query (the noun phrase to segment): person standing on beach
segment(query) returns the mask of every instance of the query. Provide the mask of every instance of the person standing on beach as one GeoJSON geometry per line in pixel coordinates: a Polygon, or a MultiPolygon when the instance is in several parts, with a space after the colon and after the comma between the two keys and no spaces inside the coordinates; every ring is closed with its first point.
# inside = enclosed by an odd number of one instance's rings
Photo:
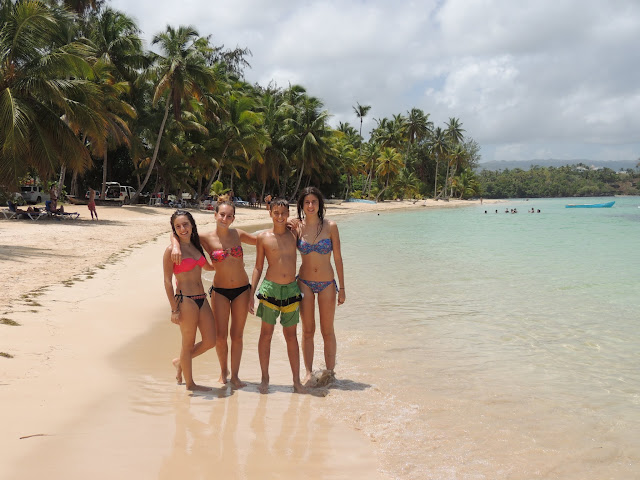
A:
{"type": "MultiPolygon", "coordinates": [[[[216,352],[219,360],[221,371],[219,382],[225,385],[229,380],[229,349],[227,337],[231,336],[231,385],[236,388],[241,388],[247,385],[239,379],[239,370],[243,349],[243,334],[248,312],[248,304],[251,286],[244,265],[242,243],[256,245],[256,236],[239,229],[230,228],[235,218],[235,207],[232,202],[226,201],[218,204],[215,208],[216,230],[200,235],[200,241],[216,268],[216,272],[210,292],[212,309],[214,313],[216,329],[216,352]],[[229,329],[229,317],[232,322],[229,329]]],[[[181,244],[173,237],[172,242],[172,258],[175,263],[180,264],[181,254],[181,244]]]]}
{"type": "Polygon", "coordinates": [[[268,210],[270,210],[270,206],[272,198],[273,197],[269,194],[267,194],[264,199],[267,211],[268,210]]]}
{"type": "Polygon", "coordinates": [[[163,256],[164,281],[165,289],[171,308],[171,322],[179,325],[182,337],[180,357],[172,362],[177,371],[176,380],[180,383],[184,374],[186,389],[193,391],[205,391],[210,389],[198,385],[193,381],[192,359],[215,346],[216,335],[212,311],[207,301],[201,278],[201,269],[214,270],[213,266],[207,262],[200,241],[195,221],[189,211],[177,210],[171,217],[171,225],[174,236],[179,240],[183,258],[179,265],[174,264],[171,257],[172,245],[167,246],[163,256]],[[200,329],[201,341],[195,344],[196,331],[200,329]],[[173,275],[176,279],[176,288],[174,292],[173,275]]]}
{"type": "Polygon", "coordinates": [[[89,195],[88,208],[91,214],[92,221],[95,213],[95,217],[96,221],[98,221],[98,217],[96,209],[96,205],[95,201],[96,191],[92,188],[90,186],[89,191],[89,195]]]}
{"type": "Polygon", "coordinates": [[[346,296],[340,239],[337,225],[332,221],[324,219],[326,208],[322,193],[315,187],[308,187],[302,190],[297,203],[298,220],[294,223],[297,233],[297,247],[301,254],[302,261],[298,277],[298,283],[303,294],[300,310],[302,321],[302,350],[306,372],[303,382],[306,386],[312,378],[313,372],[315,321],[315,303],[317,298],[321,333],[324,341],[324,352],[326,371],[324,375],[325,381],[334,378],[337,347],[334,326],[336,304],[340,305],[345,302],[346,296]],[[336,282],[331,260],[332,251],[339,287],[336,282]]]}
{"type": "Polygon", "coordinates": [[[252,285],[249,303],[249,311],[262,319],[258,348],[261,371],[261,382],[259,389],[261,393],[267,393],[269,382],[269,366],[271,343],[276,322],[279,316],[287,346],[287,351],[293,377],[293,388],[295,393],[307,393],[300,380],[300,357],[296,331],[299,320],[299,306],[302,296],[295,278],[296,262],[296,237],[287,224],[289,213],[289,204],[285,199],[279,198],[271,202],[270,216],[273,222],[273,228],[258,234],[256,248],[256,262],[252,277],[252,285]],[[267,272],[259,290],[257,297],[260,301],[257,311],[255,311],[255,300],[253,296],[262,275],[265,257],[268,264],[267,272]]]}

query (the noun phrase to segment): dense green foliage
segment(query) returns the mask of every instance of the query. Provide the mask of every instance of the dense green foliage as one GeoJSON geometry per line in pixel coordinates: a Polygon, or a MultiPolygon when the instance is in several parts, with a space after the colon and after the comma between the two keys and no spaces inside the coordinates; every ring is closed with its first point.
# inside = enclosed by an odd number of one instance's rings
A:
{"type": "Polygon", "coordinates": [[[484,170],[477,176],[481,187],[482,195],[488,198],[529,198],[552,197],[603,196],[618,194],[639,195],[638,183],[640,179],[640,173],[632,170],[618,173],[608,168],[593,170],[581,164],[556,168],[552,167],[534,167],[528,170],[517,169],[507,170],[497,172],[484,170]]]}
{"type": "Polygon", "coordinates": [[[427,114],[418,108],[377,120],[366,141],[361,127],[372,106],[356,104],[354,114],[359,130],[346,123],[332,129],[324,104],[298,84],[283,88],[247,84],[242,73],[252,52],[242,48],[227,50],[213,44],[192,26],[169,26],[152,38],[156,53],[143,50],[138,25],[124,13],[112,9],[102,0],[0,0],[0,191],[11,192],[28,176],[38,176],[44,184],[57,181],[60,190],[79,196],[90,186],[104,190],[106,181],[119,181],[145,192],[190,193],[196,197],[211,193],[213,185],[243,196],[272,194],[293,197],[301,187],[314,183],[329,196],[353,196],[379,199],[430,196],[467,198],[481,193],[473,168],[479,162],[479,146],[466,135],[459,118],[451,117],[444,125],[435,127],[427,114]]]}

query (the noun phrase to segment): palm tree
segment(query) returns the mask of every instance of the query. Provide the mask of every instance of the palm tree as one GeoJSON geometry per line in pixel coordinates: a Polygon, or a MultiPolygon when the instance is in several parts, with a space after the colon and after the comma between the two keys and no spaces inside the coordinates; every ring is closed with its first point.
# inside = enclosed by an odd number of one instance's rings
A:
{"type": "Polygon", "coordinates": [[[436,160],[436,166],[434,180],[434,199],[438,198],[437,197],[438,167],[439,163],[442,158],[446,158],[448,151],[448,146],[445,132],[439,127],[437,127],[434,132],[430,146],[436,160]]]}
{"type": "Polygon", "coordinates": [[[411,196],[413,199],[419,195],[419,180],[415,174],[406,168],[402,168],[393,182],[392,187],[393,192],[397,194],[401,200],[406,196],[411,196]]]}
{"type": "Polygon", "coordinates": [[[388,189],[391,176],[398,173],[404,165],[403,164],[402,156],[395,148],[385,147],[382,152],[378,161],[378,165],[376,169],[376,172],[379,177],[386,177],[385,186],[382,190],[378,192],[376,199],[377,200],[381,197],[384,192],[388,189]]]}
{"type": "Polygon", "coordinates": [[[219,179],[224,168],[228,169],[231,176],[230,186],[233,190],[233,176],[239,176],[237,168],[242,163],[247,170],[252,157],[259,163],[263,162],[262,155],[268,142],[268,134],[262,125],[263,117],[261,113],[254,111],[256,105],[254,98],[247,96],[238,96],[231,94],[227,100],[226,111],[227,115],[216,132],[215,138],[221,152],[219,158],[216,172],[212,175],[210,183],[215,179],[219,179]]]}
{"type": "Polygon", "coordinates": [[[125,14],[107,7],[89,22],[89,37],[96,48],[96,56],[105,63],[114,67],[116,72],[114,75],[117,79],[132,82],[137,79],[139,70],[147,65],[147,58],[144,54],[139,29],[134,20],[125,14]]]}
{"type": "MultiPolygon", "coordinates": [[[[462,125],[456,117],[450,117],[448,122],[446,125],[445,135],[449,148],[450,152],[454,150],[457,145],[461,143],[464,137],[462,133],[466,130],[461,129],[462,125]]],[[[446,196],[447,187],[449,186],[451,159],[447,163],[447,168],[445,178],[444,191],[446,196]]],[[[450,175],[453,176],[453,171],[450,175]]]]}
{"type": "Polygon", "coordinates": [[[0,146],[0,184],[14,187],[30,167],[36,170],[42,178],[47,178],[64,163],[74,170],[83,170],[91,164],[91,158],[83,143],[71,126],[79,123],[80,118],[91,115],[93,105],[98,104],[100,93],[95,84],[86,80],[93,75],[88,60],[94,52],[86,42],[72,41],[68,43],[63,32],[72,30],[74,17],[69,13],[33,0],[15,3],[3,2],[0,21],[0,146]]]}
{"type": "Polygon", "coordinates": [[[453,144],[461,143],[464,137],[463,133],[465,130],[461,128],[462,126],[458,119],[454,117],[450,117],[448,122],[446,125],[446,135],[449,141],[453,144]]]}
{"type": "Polygon", "coordinates": [[[293,147],[292,157],[298,170],[298,176],[295,188],[291,197],[292,199],[296,196],[304,173],[318,168],[331,154],[331,150],[327,142],[328,138],[334,134],[327,123],[328,115],[327,111],[321,111],[322,103],[318,98],[305,96],[296,110],[296,115],[287,120],[288,131],[285,135],[293,147]]]}
{"type": "Polygon", "coordinates": [[[371,106],[367,105],[360,105],[357,101],[357,106],[354,106],[353,108],[356,115],[360,120],[360,129],[359,133],[361,139],[362,137],[362,131],[363,119],[368,113],[371,108],[371,106]]]}
{"type": "Polygon", "coordinates": [[[377,165],[377,159],[379,158],[380,150],[380,146],[376,143],[372,142],[366,142],[362,147],[360,153],[361,161],[365,169],[368,173],[367,177],[363,186],[363,195],[366,189],[366,197],[370,196],[372,184],[372,180],[373,172],[377,165]]]}
{"type": "Polygon", "coordinates": [[[421,109],[413,108],[408,114],[406,121],[406,133],[410,144],[413,144],[414,142],[423,140],[429,136],[433,129],[433,122],[429,121],[429,114],[425,114],[421,109]]]}
{"type": "MultiPolygon", "coordinates": [[[[137,78],[139,69],[145,66],[146,58],[143,54],[141,40],[139,36],[140,31],[134,21],[123,13],[108,8],[91,18],[88,25],[89,35],[96,48],[96,55],[99,59],[96,63],[102,71],[108,72],[109,79],[102,83],[113,90],[116,86],[121,93],[121,98],[130,92],[130,86],[128,82],[132,82],[137,78]]],[[[103,173],[101,193],[104,199],[107,177],[108,155],[109,147],[113,147],[124,142],[128,143],[131,135],[127,125],[127,135],[123,137],[112,132],[107,147],[103,149],[103,173]]],[[[132,119],[132,115],[127,115],[132,119]]]]}
{"type": "Polygon", "coordinates": [[[183,101],[192,97],[198,100],[203,100],[206,92],[214,90],[216,83],[216,79],[212,69],[207,66],[202,52],[196,44],[200,35],[192,26],[182,26],[175,29],[168,25],[166,31],[153,36],[152,44],[159,45],[163,54],[157,56],[155,64],[146,72],[145,77],[155,78],[155,88],[153,98],[153,106],[157,105],[160,100],[165,101],[163,118],[160,125],[152,157],[145,177],[136,196],[144,189],[154,168],[170,108],[172,107],[174,118],[178,121],[181,116],[183,101]]]}

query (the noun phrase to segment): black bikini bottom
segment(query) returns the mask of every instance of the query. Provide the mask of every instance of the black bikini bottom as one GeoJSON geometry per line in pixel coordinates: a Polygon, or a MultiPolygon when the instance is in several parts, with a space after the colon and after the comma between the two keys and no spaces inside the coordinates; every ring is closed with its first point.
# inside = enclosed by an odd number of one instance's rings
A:
{"type": "Polygon", "coordinates": [[[250,284],[240,287],[232,288],[228,288],[216,287],[212,286],[209,291],[209,294],[212,295],[212,292],[215,292],[226,297],[231,302],[240,295],[251,288],[250,284]]]}
{"type": "Polygon", "coordinates": [[[183,301],[184,297],[189,298],[195,302],[199,309],[201,309],[206,299],[206,295],[205,293],[196,295],[183,295],[181,291],[177,295],[176,293],[175,297],[179,306],[183,301]]]}

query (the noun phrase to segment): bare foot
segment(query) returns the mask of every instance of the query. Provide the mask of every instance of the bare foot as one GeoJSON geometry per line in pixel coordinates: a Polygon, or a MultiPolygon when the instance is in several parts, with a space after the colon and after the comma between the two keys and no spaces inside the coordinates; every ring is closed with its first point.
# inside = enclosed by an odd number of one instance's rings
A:
{"type": "Polygon", "coordinates": [[[302,394],[306,394],[309,393],[308,389],[299,382],[295,383],[294,383],[293,387],[294,393],[302,394]]]}
{"type": "Polygon", "coordinates": [[[230,381],[231,385],[235,388],[239,389],[245,387],[247,384],[239,379],[238,377],[232,377],[230,381]]]}
{"type": "Polygon", "coordinates": [[[228,382],[228,373],[226,372],[221,372],[221,374],[218,381],[221,384],[226,385],[228,382]]]}
{"type": "Polygon", "coordinates": [[[307,371],[307,372],[304,378],[301,383],[306,386],[314,386],[313,376],[311,371],[307,371]]]}
{"type": "Polygon", "coordinates": [[[269,389],[269,382],[268,380],[264,380],[259,384],[258,389],[261,394],[267,394],[269,389]]]}
{"type": "Polygon", "coordinates": [[[211,388],[206,387],[197,385],[198,384],[187,385],[187,390],[194,391],[211,391],[211,388]]]}
{"type": "Polygon", "coordinates": [[[183,380],[182,374],[182,370],[179,358],[177,358],[172,361],[173,366],[177,369],[176,370],[176,377],[175,377],[178,384],[181,384],[183,380]]]}
{"type": "Polygon", "coordinates": [[[335,379],[335,374],[333,370],[324,370],[320,375],[318,379],[317,380],[316,386],[328,386],[328,385],[332,384],[335,379]]]}

